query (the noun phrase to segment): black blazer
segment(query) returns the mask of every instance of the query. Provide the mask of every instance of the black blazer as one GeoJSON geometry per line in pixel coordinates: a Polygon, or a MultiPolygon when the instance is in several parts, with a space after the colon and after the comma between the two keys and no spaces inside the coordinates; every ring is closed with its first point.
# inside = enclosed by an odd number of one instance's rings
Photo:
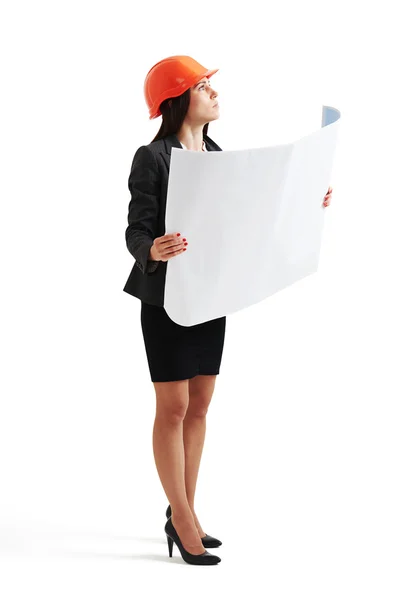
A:
{"type": "MultiPolygon", "coordinates": [[[[126,244],[129,251],[136,260],[123,290],[147,303],[158,306],[164,306],[164,295],[166,271],[169,261],[155,261],[149,260],[149,252],[155,238],[166,234],[165,225],[166,202],[171,154],[171,147],[183,148],[175,134],[171,134],[161,139],[139,147],[134,156],[128,183],[128,187],[131,193],[131,198],[128,209],[128,226],[125,233],[126,244]]],[[[218,151],[222,150],[208,135],[202,134],[208,151],[218,151]]]]}

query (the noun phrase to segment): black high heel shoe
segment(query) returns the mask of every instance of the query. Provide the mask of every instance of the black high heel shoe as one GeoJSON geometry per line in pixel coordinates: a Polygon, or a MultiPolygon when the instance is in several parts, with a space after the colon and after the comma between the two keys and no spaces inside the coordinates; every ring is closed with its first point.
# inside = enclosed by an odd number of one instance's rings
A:
{"type": "MultiPolygon", "coordinates": [[[[204,547],[208,548],[212,548],[219,547],[222,543],[220,540],[212,536],[206,534],[205,536],[201,538],[202,543],[204,547]]],[[[169,504],[166,513],[167,518],[171,517],[172,511],[171,512],[171,507],[169,504]]]]}
{"type": "Polygon", "coordinates": [[[173,543],[175,542],[179,549],[182,557],[184,561],[190,564],[201,565],[213,565],[220,562],[221,558],[206,551],[198,555],[192,554],[185,550],[176,530],[172,523],[170,516],[167,521],[164,529],[167,536],[169,555],[172,558],[173,543]]]}

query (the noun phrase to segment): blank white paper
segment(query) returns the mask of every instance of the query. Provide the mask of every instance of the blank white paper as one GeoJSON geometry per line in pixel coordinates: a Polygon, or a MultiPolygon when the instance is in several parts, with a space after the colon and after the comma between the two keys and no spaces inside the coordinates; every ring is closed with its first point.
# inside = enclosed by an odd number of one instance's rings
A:
{"type": "Polygon", "coordinates": [[[315,272],[318,268],[324,217],[323,199],[329,187],[340,116],[340,112],[333,107],[323,106],[321,128],[293,142],[259,148],[230,151],[201,152],[172,148],[166,207],[166,232],[180,231],[188,241],[187,251],[167,261],[164,307],[170,318],[180,325],[191,326],[238,311],[261,301],[278,291],[315,272]]]}

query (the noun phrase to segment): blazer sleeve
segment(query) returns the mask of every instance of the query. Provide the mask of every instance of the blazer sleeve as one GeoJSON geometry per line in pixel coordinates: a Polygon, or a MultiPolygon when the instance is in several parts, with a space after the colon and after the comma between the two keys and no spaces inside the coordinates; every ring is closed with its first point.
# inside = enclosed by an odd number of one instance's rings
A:
{"type": "Polygon", "coordinates": [[[128,210],[128,226],[125,232],[126,246],[136,260],[139,268],[144,274],[152,272],[157,268],[159,261],[153,261],[148,258],[151,247],[156,236],[159,207],[160,179],[156,158],[147,146],[140,146],[134,156],[128,181],[128,187],[131,194],[128,210]]]}

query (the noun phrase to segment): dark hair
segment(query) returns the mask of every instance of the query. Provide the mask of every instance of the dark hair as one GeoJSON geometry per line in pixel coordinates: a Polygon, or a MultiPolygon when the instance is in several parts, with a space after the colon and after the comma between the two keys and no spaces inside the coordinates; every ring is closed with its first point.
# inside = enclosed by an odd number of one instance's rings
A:
{"type": "MultiPolygon", "coordinates": [[[[180,128],[184,120],[188,110],[190,102],[190,96],[191,90],[189,87],[184,93],[177,97],[165,99],[160,106],[160,111],[162,115],[162,122],[160,128],[152,142],[160,139],[171,134],[176,134],[180,128]]],[[[203,134],[207,134],[209,123],[206,123],[203,128],[203,134]]]]}

